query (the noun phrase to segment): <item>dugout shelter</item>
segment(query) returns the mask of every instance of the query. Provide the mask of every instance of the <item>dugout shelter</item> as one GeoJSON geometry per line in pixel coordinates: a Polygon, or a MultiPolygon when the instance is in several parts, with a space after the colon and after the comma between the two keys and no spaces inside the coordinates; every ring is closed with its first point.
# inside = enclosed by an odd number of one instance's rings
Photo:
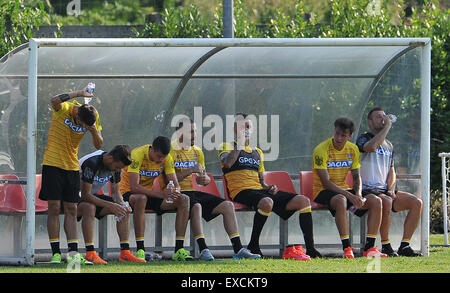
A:
{"type": "MultiPolygon", "coordinates": [[[[255,115],[260,126],[266,122],[266,139],[267,153],[278,147],[276,159],[265,163],[266,170],[286,170],[298,187],[299,171],[311,170],[312,153],[315,146],[332,135],[334,119],[343,116],[351,118],[357,126],[351,141],[367,130],[367,113],[373,106],[380,106],[399,117],[388,135],[395,148],[395,160],[400,188],[418,194],[425,204],[420,226],[415,234],[419,237],[415,244],[424,254],[428,255],[429,240],[430,122],[430,38],[272,39],[33,39],[2,57],[0,61],[0,102],[1,112],[0,153],[1,193],[0,204],[5,204],[9,195],[22,192],[26,200],[16,204],[22,208],[15,210],[8,206],[0,210],[0,263],[33,265],[38,242],[48,247],[46,236],[41,240],[35,239],[38,234],[46,235],[45,216],[39,214],[36,190],[51,117],[50,98],[57,94],[82,88],[89,82],[96,82],[95,98],[90,102],[99,110],[103,130],[104,144],[102,149],[107,151],[117,144],[128,144],[133,147],[149,143],[158,135],[172,136],[174,128],[170,126],[174,116],[183,114],[195,119],[202,139],[216,140],[218,144],[227,138],[226,116],[240,111],[255,115]],[[222,118],[222,125],[211,123],[222,118]]],[[[204,150],[207,170],[220,179],[221,172],[216,150],[204,150]]],[[[88,133],[80,146],[79,157],[94,151],[88,133]]],[[[330,217],[326,213],[314,219],[330,217]]]]}

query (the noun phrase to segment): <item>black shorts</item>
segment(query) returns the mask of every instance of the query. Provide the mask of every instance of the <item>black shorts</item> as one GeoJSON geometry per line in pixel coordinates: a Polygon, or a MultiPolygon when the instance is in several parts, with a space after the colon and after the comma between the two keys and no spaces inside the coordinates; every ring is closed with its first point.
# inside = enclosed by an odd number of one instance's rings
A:
{"type": "Polygon", "coordinates": [[[257,206],[260,200],[266,197],[273,199],[273,204],[272,211],[285,220],[289,219],[297,210],[286,210],[286,207],[289,201],[294,198],[297,194],[279,191],[274,195],[270,194],[267,190],[259,189],[248,189],[241,191],[235,196],[234,201],[244,204],[252,208],[256,211],[258,210],[257,206]]]}
{"type": "Polygon", "coordinates": [[[47,201],[50,200],[59,200],[72,203],[78,203],[80,200],[80,178],[79,171],[74,171],[64,170],[60,168],[46,165],[43,165],[42,172],[42,182],[41,189],[39,195],[39,199],[47,201]]]}
{"type": "MultiPolygon", "coordinates": [[[[154,211],[159,215],[161,215],[167,212],[172,211],[170,210],[165,210],[161,209],[161,204],[163,203],[163,199],[159,198],[156,198],[147,196],[147,200],[145,209],[154,211]]],[[[130,198],[132,194],[131,192],[125,192],[127,193],[123,194],[123,200],[129,202],[130,198]]],[[[134,208],[131,206],[130,204],[131,208],[134,208]]]]}
{"type": "MultiPolygon", "coordinates": [[[[104,200],[110,202],[114,202],[113,198],[111,196],[95,194],[93,195],[102,200],[104,200]]],[[[96,206],[96,208],[95,217],[100,220],[101,219],[105,216],[104,215],[100,215],[102,210],[103,210],[103,207],[99,206],[96,206]]],[[[79,221],[81,220],[82,216],[78,216],[77,219],[79,221]]],[[[78,205],[84,202],[86,202],[81,200],[78,204],[78,205]]]]}
{"type": "MultiPolygon", "coordinates": [[[[380,194],[386,194],[387,190],[385,189],[364,189],[366,190],[362,190],[362,195],[363,197],[369,194],[373,194],[378,196],[380,194]]],[[[394,205],[392,201],[392,209],[390,209],[394,212],[398,212],[394,209],[394,205]]],[[[394,193],[396,194],[398,191],[399,190],[395,190],[394,193]]]]}
{"type": "Polygon", "coordinates": [[[209,221],[213,219],[219,215],[220,214],[214,214],[212,213],[213,209],[223,202],[225,201],[225,200],[216,196],[211,194],[198,191],[182,191],[182,193],[188,195],[190,199],[190,206],[192,210],[192,208],[194,204],[198,203],[201,205],[202,209],[202,216],[205,221],[209,221]]]}
{"type": "MultiPolygon", "coordinates": [[[[334,218],[336,211],[331,208],[330,203],[331,199],[336,195],[340,193],[337,192],[328,190],[323,190],[315,197],[314,202],[322,204],[327,206],[334,218]]],[[[369,210],[365,209],[357,209],[355,213],[357,216],[361,217],[369,210]]],[[[347,209],[350,209],[349,208],[354,205],[347,199],[347,209]]],[[[347,190],[350,192],[354,194],[355,194],[355,190],[347,190]]]]}

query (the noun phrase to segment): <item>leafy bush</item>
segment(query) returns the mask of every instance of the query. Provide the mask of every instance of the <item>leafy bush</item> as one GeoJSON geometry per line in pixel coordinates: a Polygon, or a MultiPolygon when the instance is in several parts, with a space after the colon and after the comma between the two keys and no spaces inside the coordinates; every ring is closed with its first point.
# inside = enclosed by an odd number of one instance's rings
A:
{"type": "Polygon", "coordinates": [[[48,15],[45,11],[42,1],[38,1],[34,4],[26,6],[22,4],[20,0],[10,1],[1,0],[0,3],[0,33],[1,37],[0,44],[0,58],[11,50],[26,42],[33,36],[32,32],[34,28],[38,28],[40,24],[48,21],[48,15]]]}

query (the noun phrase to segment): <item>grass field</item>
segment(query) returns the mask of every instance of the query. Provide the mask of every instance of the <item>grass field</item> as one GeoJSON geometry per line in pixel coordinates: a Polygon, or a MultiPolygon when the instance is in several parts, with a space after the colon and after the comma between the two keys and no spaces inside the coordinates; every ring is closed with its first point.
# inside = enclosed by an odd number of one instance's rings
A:
{"type": "MultiPolygon", "coordinates": [[[[80,269],[80,273],[160,273],[164,274],[169,273],[365,273],[369,270],[384,273],[450,273],[450,247],[430,247],[430,257],[420,257],[414,258],[400,257],[375,260],[359,257],[352,260],[347,260],[339,258],[330,258],[314,259],[308,262],[300,261],[276,259],[248,260],[217,259],[213,262],[195,261],[182,263],[166,260],[142,264],[120,263],[116,261],[111,261],[106,265],[84,266],[80,269]]],[[[0,273],[67,273],[67,264],[56,265],[39,264],[31,267],[0,266],[0,273]]],[[[444,244],[443,235],[431,235],[430,244],[444,244]]]]}

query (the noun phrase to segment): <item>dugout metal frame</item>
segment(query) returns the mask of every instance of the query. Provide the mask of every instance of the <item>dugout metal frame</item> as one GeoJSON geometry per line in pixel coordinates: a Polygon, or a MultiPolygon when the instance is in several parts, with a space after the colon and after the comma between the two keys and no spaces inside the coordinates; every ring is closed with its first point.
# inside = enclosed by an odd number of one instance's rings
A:
{"type": "MultiPolygon", "coordinates": [[[[35,209],[36,147],[37,125],[37,109],[38,55],[39,48],[46,47],[211,47],[210,55],[220,50],[218,48],[235,47],[297,47],[320,46],[330,47],[349,46],[372,46],[381,48],[385,46],[404,46],[408,48],[421,48],[421,64],[420,68],[421,86],[421,110],[420,175],[421,182],[420,191],[424,205],[421,221],[421,251],[425,256],[429,256],[429,219],[430,195],[429,191],[430,175],[430,102],[431,70],[431,42],[429,38],[342,38],[334,39],[330,38],[304,39],[237,39],[233,38],[227,39],[113,39],[109,38],[101,39],[30,39],[28,46],[29,53],[28,70],[28,97],[27,146],[27,176],[26,193],[27,199],[25,257],[11,258],[0,257],[0,263],[33,265],[35,254],[35,209]]],[[[191,76],[187,72],[177,90],[182,90],[183,85],[191,76]]],[[[395,59],[394,57],[390,62],[386,63],[383,70],[386,70],[395,59]]],[[[375,78],[372,89],[379,81],[375,78]]],[[[172,98],[176,100],[176,92],[172,98]]]]}

